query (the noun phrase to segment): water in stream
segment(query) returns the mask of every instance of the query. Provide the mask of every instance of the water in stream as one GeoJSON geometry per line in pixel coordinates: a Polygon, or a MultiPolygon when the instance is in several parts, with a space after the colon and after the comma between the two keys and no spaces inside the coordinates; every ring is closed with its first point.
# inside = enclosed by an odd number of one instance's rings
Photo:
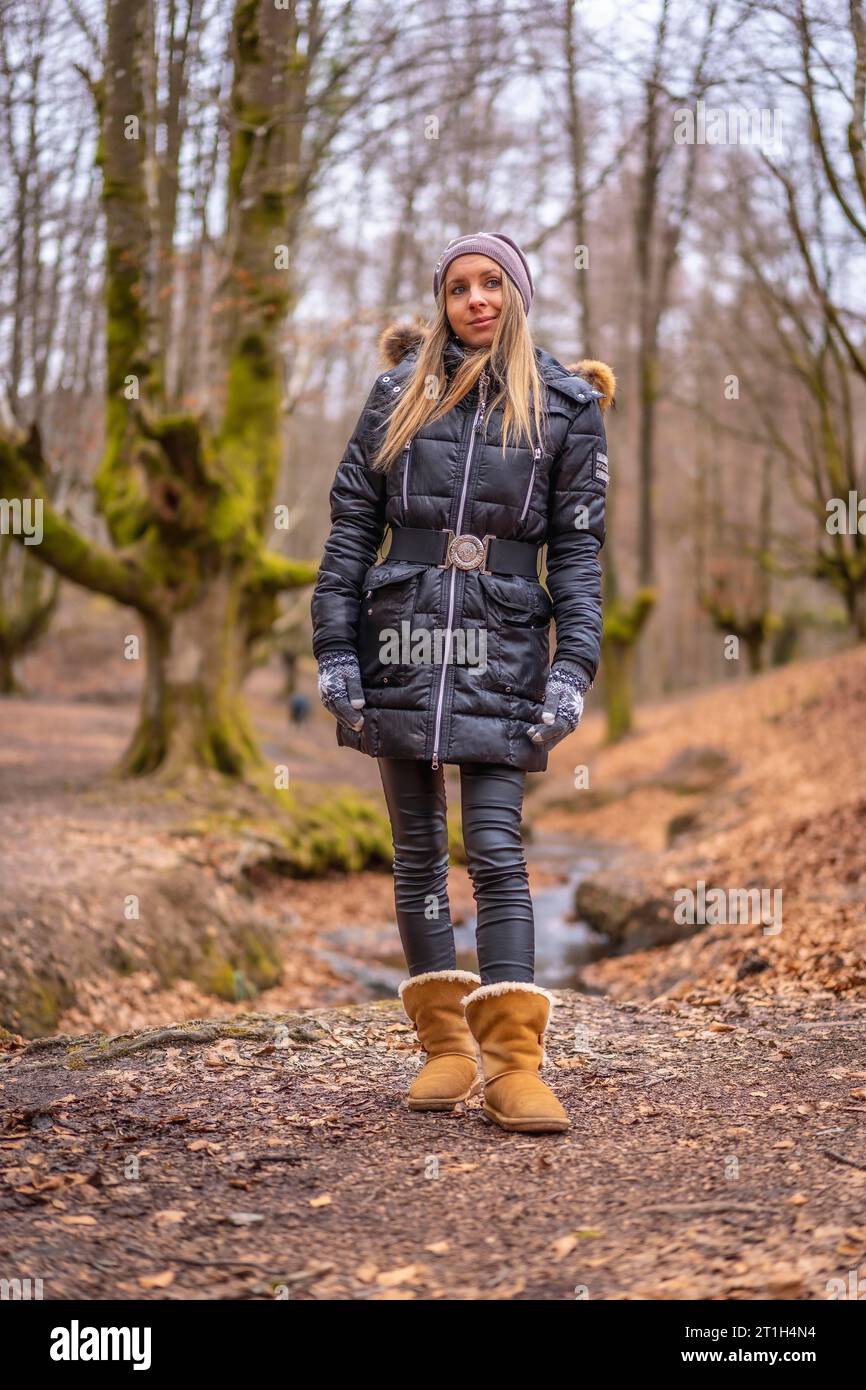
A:
{"type": "MultiPolygon", "coordinates": [[[[601,868],[613,851],[606,845],[546,834],[525,845],[526,860],[531,871],[532,866],[562,875],[562,881],[532,890],[535,925],[535,983],[547,988],[574,988],[578,969],[583,965],[609,953],[609,939],[572,916],[576,889],[581,881],[601,868]]],[[[341,954],[352,942],[352,929],[339,929],[324,935],[339,952],[325,952],[335,968],[363,983],[372,996],[391,997],[399,982],[407,976],[395,923],[371,953],[363,957],[341,954]]],[[[474,912],[454,928],[458,968],[476,971],[475,934],[476,918],[474,912]]]]}
{"type": "MultiPolygon", "coordinates": [[[[532,890],[535,925],[535,983],[548,988],[573,988],[579,967],[608,953],[608,938],[572,916],[577,884],[603,866],[606,847],[589,847],[571,839],[546,836],[524,847],[529,868],[535,863],[547,870],[558,870],[565,876],[563,882],[532,890]]],[[[474,913],[454,929],[459,967],[476,970],[475,941],[476,918],[474,913]]]]}

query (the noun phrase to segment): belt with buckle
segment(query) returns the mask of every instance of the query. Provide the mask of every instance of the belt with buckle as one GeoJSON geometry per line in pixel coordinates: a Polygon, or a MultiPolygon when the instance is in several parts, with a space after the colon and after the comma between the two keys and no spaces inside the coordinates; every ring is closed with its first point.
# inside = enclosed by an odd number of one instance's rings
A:
{"type": "Polygon", "coordinates": [[[533,578],[537,577],[540,546],[534,543],[496,537],[489,533],[482,538],[470,533],[455,534],[451,528],[436,529],[393,525],[392,530],[392,543],[385,558],[431,564],[443,569],[452,566],[464,570],[479,568],[482,574],[499,573],[524,575],[533,578]]]}

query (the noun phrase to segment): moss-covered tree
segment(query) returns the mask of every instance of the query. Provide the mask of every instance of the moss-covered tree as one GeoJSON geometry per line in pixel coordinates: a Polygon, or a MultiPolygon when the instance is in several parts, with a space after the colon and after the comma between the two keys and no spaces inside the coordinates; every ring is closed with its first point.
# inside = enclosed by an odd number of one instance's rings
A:
{"type": "Polygon", "coordinates": [[[103,77],[90,83],[98,107],[106,252],[107,363],[106,448],[96,479],[96,496],[110,542],[104,546],[88,539],[52,508],[24,439],[8,435],[0,443],[0,495],[43,499],[44,535],[39,554],[56,572],[135,609],[140,621],[145,665],[139,720],[120,767],[127,774],[174,774],[194,764],[243,777],[261,760],[241,697],[249,650],[275,621],[279,592],[312,583],[316,569],[267,549],[280,448],[281,376],[278,336],[290,307],[289,255],[305,190],[297,175],[308,67],[293,8],[279,8],[269,0],[238,0],[233,17],[231,121],[221,403],[215,423],[166,409],[165,344],[155,293],[160,218],[153,218],[146,132],[150,62],[149,6],[108,0],[106,61],[103,77]]]}
{"type": "MultiPolygon", "coordinates": [[[[779,627],[780,620],[771,605],[771,523],[773,503],[772,475],[773,457],[769,450],[764,456],[761,472],[760,501],[756,543],[750,543],[746,524],[741,517],[729,527],[734,537],[729,553],[717,558],[711,568],[710,580],[699,589],[699,602],[717,630],[727,636],[735,636],[745,644],[751,674],[764,669],[766,644],[779,627]]],[[[720,500],[715,525],[721,536],[726,527],[720,500]]]]}
{"type": "MultiPolygon", "coordinates": [[[[616,742],[630,732],[633,721],[635,656],[640,637],[655,606],[657,595],[655,588],[642,584],[630,599],[621,593],[615,549],[609,546],[605,550],[603,569],[603,596],[602,671],[608,742],[616,742]]],[[[609,485],[606,507],[606,529],[614,534],[614,505],[619,486],[613,479],[609,485]]]]}
{"type": "MultiPolygon", "coordinates": [[[[38,546],[29,544],[16,545],[11,532],[4,526],[0,531],[0,695],[21,694],[23,690],[15,670],[15,663],[36,646],[48,628],[58,600],[60,580],[58,575],[47,570],[37,557],[38,546]]],[[[33,469],[39,470],[43,467],[38,431],[34,425],[27,440],[22,447],[33,469]]]]}
{"type": "Polygon", "coordinates": [[[609,742],[618,741],[631,730],[634,698],[633,685],[633,671],[636,645],[656,602],[656,590],[646,587],[639,588],[631,600],[622,598],[617,590],[613,568],[610,564],[605,571],[604,619],[602,644],[605,702],[607,721],[607,737],[609,742]]]}

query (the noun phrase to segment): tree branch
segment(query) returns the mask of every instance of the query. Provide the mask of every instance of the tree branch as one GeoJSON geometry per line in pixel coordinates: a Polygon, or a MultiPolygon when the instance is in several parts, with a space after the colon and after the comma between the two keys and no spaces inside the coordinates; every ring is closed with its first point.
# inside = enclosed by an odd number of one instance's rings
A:
{"type": "Polygon", "coordinates": [[[293,560],[272,551],[262,550],[256,559],[247,587],[250,590],[260,594],[275,594],[282,591],[303,587],[315,583],[318,573],[318,566],[305,561],[293,560]]]}
{"type": "MultiPolygon", "coordinates": [[[[29,465],[21,444],[0,436],[0,490],[7,499],[11,497],[38,500],[42,503],[42,539],[38,546],[39,557],[61,575],[91,590],[102,593],[157,618],[166,606],[160,600],[158,589],[146,580],[142,573],[109,550],[83,537],[71,523],[57,513],[46,498],[37,472],[29,465]]],[[[23,537],[15,536],[23,544],[23,537]]]]}

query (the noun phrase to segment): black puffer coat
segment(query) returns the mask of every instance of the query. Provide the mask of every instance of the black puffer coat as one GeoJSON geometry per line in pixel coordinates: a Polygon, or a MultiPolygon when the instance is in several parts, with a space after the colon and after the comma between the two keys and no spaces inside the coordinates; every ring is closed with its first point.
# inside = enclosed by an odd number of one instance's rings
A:
{"type": "MultiPolygon", "coordinates": [[[[550,619],[557,625],[554,659],[575,660],[594,678],[599,663],[602,620],[599,550],[603,543],[607,456],[602,407],[607,405],[614,374],[602,364],[586,364],[586,380],[536,346],[538,370],[546,389],[550,436],[547,449],[524,446],[501,450],[501,406],[487,416],[480,433],[478,387],[442,418],[419,431],[388,474],[370,470],[368,463],[383,436],[388,414],[414,369],[420,337],[412,325],[395,324],[381,336],[383,355],[392,365],[376,379],[337,470],[330,496],[331,526],[311,604],[314,656],[336,649],[357,650],[366,702],[363,728],[355,733],[337,722],[337,742],[375,756],[423,759],[432,763],[501,762],[529,771],[545,771],[549,752],[531,741],[526,728],[540,717],[550,663],[550,619]],[[538,579],[384,558],[374,563],[388,523],[546,543],[546,588],[538,579]],[[409,660],[405,645],[394,660],[381,661],[383,629],[415,634],[421,628],[441,629],[439,657],[409,660]],[[486,631],[486,670],[468,655],[442,660],[448,626],[454,631],[476,627],[486,631]]],[[[444,365],[449,377],[462,358],[459,343],[448,341],[444,365]]]]}

